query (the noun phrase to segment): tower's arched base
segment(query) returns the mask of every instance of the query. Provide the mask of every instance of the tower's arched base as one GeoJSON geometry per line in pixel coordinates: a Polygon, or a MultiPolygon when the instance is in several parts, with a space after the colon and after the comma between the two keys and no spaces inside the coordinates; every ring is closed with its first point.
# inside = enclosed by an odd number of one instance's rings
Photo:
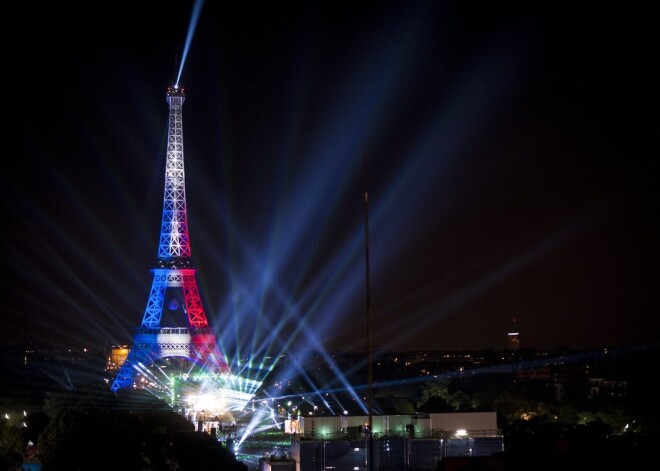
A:
{"type": "Polygon", "coordinates": [[[241,377],[231,374],[223,356],[216,345],[214,334],[207,329],[192,329],[179,327],[137,328],[133,346],[115,378],[111,388],[115,392],[123,388],[149,389],[157,396],[174,404],[207,403],[220,410],[241,411],[260,385],[259,381],[241,377]]]}

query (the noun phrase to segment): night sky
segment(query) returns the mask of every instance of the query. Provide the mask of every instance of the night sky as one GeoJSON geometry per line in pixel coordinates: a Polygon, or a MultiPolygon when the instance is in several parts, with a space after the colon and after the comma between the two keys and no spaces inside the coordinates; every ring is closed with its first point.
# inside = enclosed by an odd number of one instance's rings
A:
{"type": "Polygon", "coordinates": [[[76,7],[55,3],[16,6],[6,18],[4,72],[3,232],[2,343],[33,341],[70,345],[130,343],[146,306],[156,260],[162,210],[168,110],[164,95],[184,62],[180,83],[187,90],[183,113],[188,214],[193,257],[207,315],[227,351],[278,351],[293,348],[364,350],[368,305],[374,350],[504,349],[509,330],[520,331],[521,347],[585,349],[649,344],[660,341],[658,270],[660,238],[656,110],[650,98],[657,85],[650,14],[631,3],[481,1],[275,2],[204,3],[189,49],[185,52],[194,3],[132,2],[100,1],[76,7]]]}

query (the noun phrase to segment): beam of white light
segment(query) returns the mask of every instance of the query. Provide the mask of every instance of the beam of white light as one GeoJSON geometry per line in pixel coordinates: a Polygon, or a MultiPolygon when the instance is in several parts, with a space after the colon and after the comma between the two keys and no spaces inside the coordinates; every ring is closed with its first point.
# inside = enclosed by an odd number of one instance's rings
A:
{"type": "MultiPolygon", "coordinates": [[[[362,116],[354,115],[354,125],[351,129],[345,127],[340,117],[341,113],[335,113],[336,120],[336,129],[325,134],[329,142],[335,139],[331,136],[348,132],[353,134],[352,138],[345,138],[340,141],[346,148],[340,149],[339,155],[344,155],[344,162],[336,158],[336,153],[324,155],[321,159],[335,166],[335,170],[310,164],[307,171],[302,173],[302,177],[294,187],[302,188],[305,197],[297,201],[283,200],[280,206],[280,220],[287,220],[287,225],[291,224],[296,225],[296,218],[302,228],[305,220],[314,219],[324,209],[319,207],[318,202],[324,200],[329,191],[330,186],[311,187],[304,182],[316,181],[325,182],[325,185],[334,185],[332,181],[324,177],[328,174],[335,175],[345,174],[353,166],[352,172],[356,171],[352,157],[361,144],[359,137],[364,131],[363,126],[374,126],[374,117],[378,115],[374,110],[379,109],[377,105],[385,103],[383,90],[387,88],[391,91],[396,81],[390,80],[387,87],[376,88],[366,75],[363,79],[363,89],[371,92],[362,95],[367,97],[372,103],[367,102],[360,109],[366,113],[362,116]],[[298,217],[291,218],[292,213],[285,217],[284,208],[298,208],[298,217]],[[308,196],[313,189],[312,199],[308,196]],[[378,94],[374,90],[381,90],[378,94]]],[[[291,251],[296,249],[296,234],[299,238],[307,235],[301,233],[292,233],[288,230],[286,234],[289,239],[285,245],[284,240],[275,239],[269,246],[278,248],[278,258],[269,257],[266,265],[276,270],[281,266],[285,266],[287,259],[287,251],[282,252],[280,247],[289,247],[291,251]]],[[[317,286],[325,286],[329,297],[332,290],[333,283],[328,283],[329,273],[317,273],[317,286]]],[[[361,247],[361,239],[353,241],[354,253],[341,253],[345,260],[344,269],[349,266],[349,262],[359,251],[361,247]]],[[[258,285],[258,292],[263,292],[268,286],[272,285],[273,277],[265,277],[258,285]]],[[[339,279],[339,273],[335,267],[329,265],[325,267],[328,272],[335,270],[334,278],[339,279]]],[[[355,290],[355,283],[347,283],[346,286],[350,287],[347,293],[347,298],[351,297],[350,292],[355,290]]],[[[280,322],[274,331],[278,332],[285,328],[285,322],[280,322]]],[[[290,309],[284,313],[291,319],[296,310],[290,309]]],[[[253,335],[253,355],[257,344],[257,337],[253,335]]],[[[301,282],[307,274],[304,268],[300,276],[301,282]]],[[[318,144],[317,149],[328,149],[326,145],[318,144]]],[[[317,304],[321,304],[324,298],[317,296],[317,304]]],[[[308,330],[297,328],[295,334],[308,330]]],[[[263,299],[263,296],[254,296],[250,299],[263,299]]],[[[283,305],[287,306],[290,301],[283,299],[283,305]]],[[[290,335],[289,345],[296,335],[290,335]]],[[[326,209],[330,208],[331,201],[326,203],[326,209]]],[[[351,97],[346,99],[347,103],[355,98],[351,97]]],[[[392,78],[392,74],[383,74],[392,78]]],[[[322,224],[317,230],[323,230],[322,224]]],[[[408,57],[405,53],[400,57],[408,57]]],[[[309,292],[310,299],[313,294],[309,292]]],[[[381,85],[386,81],[380,81],[381,85]]],[[[311,162],[319,159],[311,159],[311,162]]],[[[261,259],[255,256],[256,260],[261,259]]],[[[267,273],[262,270],[260,273],[267,273]]]]}
{"type": "MultiPolygon", "coordinates": [[[[102,280],[104,268],[93,254],[73,257],[65,257],[66,253],[80,253],[80,247],[75,245],[69,234],[69,229],[63,226],[62,221],[49,216],[34,201],[23,208],[32,220],[39,221],[47,228],[48,238],[43,238],[35,232],[35,237],[41,238],[40,253],[42,257],[39,267],[26,260],[16,266],[41,285],[51,277],[43,274],[44,267],[50,266],[62,273],[75,286],[75,290],[61,290],[55,285],[46,284],[47,288],[52,286],[52,294],[63,301],[71,311],[83,313],[87,323],[80,326],[88,331],[91,337],[101,332],[106,332],[121,325],[120,320],[114,313],[109,311],[107,304],[97,293],[98,287],[92,284],[86,273],[98,274],[100,285],[106,284],[107,280],[102,280]],[[93,302],[101,315],[89,316],[89,307],[82,306],[81,301],[83,293],[85,299],[93,302]],[[71,264],[74,260],[78,263],[82,262],[88,272],[82,272],[71,264]],[[31,265],[33,273],[29,272],[31,265]],[[52,241],[57,241],[56,246],[52,241]]],[[[120,250],[103,231],[97,230],[104,225],[84,201],[79,198],[65,185],[61,185],[61,193],[69,195],[69,199],[77,209],[82,223],[94,230],[100,245],[107,246],[109,252],[120,258],[120,250]]],[[[127,263],[127,275],[131,274],[133,279],[137,279],[136,271],[127,263]]],[[[124,296],[128,305],[128,297],[125,293],[117,292],[118,296],[124,296]]],[[[63,182],[64,178],[54,178],[55,182],[63,182]]],[[[31,302],[38,302],[33,298],[31,302]]]]}
{"type": "MultiPolygon", "coordinates": [[[[384,190],[380,198],[376,198],[371,215],[373,232],[381,236],[373,241],[374,253],[397,255],[415,241],[412,237],[418,237],[426,229],[418,217],[420,213],[415,207],[435,206],[435,218],[439,217],[441,208],[446,217],[461,208],[456,205],[456,198],[449,192],[451,177],[458,162],[455,158],[478,137],[497,116],[496,112],[510,97],[517,75],[515,68],[520,61],[523,48],[503,54],[501,50],[488,46],[473,60],[471,69],[464,74],[463,80],[457,80],[455,89],[448,94],[450,100],[429,123],[414,147],[409,151],[402,168],[398,168],[383,185],[384,190]],[[431,189],[446,188],[447,199],[442,201],[428,197],[431,189]],[[397,226],[419,227],[419,231],[394,232],[397,226]],[[391,215],[394,210],[398,216],[396,226],[391,224],[391,215]],[[408,211],[402,210],[401,201],[407,202],[408,211]]],[[[395,261],[394,257],[374,257],[374,273],[387,269],[387,261],[395,261]]]]}
{"type": "Polygon", "coordinates": [[[198,20],[205,0],[196,0],[194,4],[185,44],[183,53],[175,85],[178,87],[179,85],[183,69],[197,25],[198,20]]]}
{"type": "MultiPolygon", "coordinates": [[[[328,122],[314,147],[318,155],[308,159],[308,168],[302,170],[298,179],[277,186],[281,188],[292,188],[289,192],[278,197],[279,209],[268,246],[272,251],[264,257],[257,257],[263,261],[256,266],[270,268],[260,273],[279,272],[290,264],[291,253],[307,240],[312,240],[328,228],[323,223],[310,225],[308,221],[317,220],[320,213],[331,213],[334,200],[326,198],[328,194],[341,195],[332,190],[335,178],[327,178],[333,176],[349,180],[355,177],[360,169],[354,156],[360,154],[362,149],[379,127],[378,121],[389,104],[399,82],[404,80],[405,62],[415,55],[409,53],[416,47],[413,40],[407,38],[402,41],[392,40],[392,47],[382,49],[389,51],[376,58],[369,58],[370,64],[362,64],[364,72],[358,75],[356,81],[351,77],[346,77],[345,94],[328,114],[328,122]],[[348,126],[345,112],[351,105],[355,106],[348,126]],[[290,232],[289,227],[307,228],[303,231],[290,232]],[[323,166],[315,165],[316,160],[324,162],[323,166]],[[378,81],[373,80],[374,75],[379,77],[378,81]],[[321,182],[312,186],[309,182],[321,182]],[[301,200],[299,194],[307,195],[301,200]]],[[[312,268],[303,261],[299,277],[301,283],[312,268]]],[[[334,267],[335,277],[340,278],[343,274],[334,267]]],[[[363,60],[363,55],[358,52],[356,61],[363,60]]],[[[407,35],[414,36],[413,29],[409,28],[407,35]]],[[[264,289],[264,285],[257,287],[257,294],[264,289]]],[[[316,256],[312,253],[306,260],[310,261],[316,256]]],[[[411,20],[408,26],[420,24],[411,20]]],[[[354,255],[362,244],[356,244],[354,255]]],[[[284,287],[290,291],[295,285],[284,287]]],[[[261,295],[252,299],[264,299],[261,295]]],[[[248,239],[238,236],[238,240],[248,239]]],[[[345,257],[350,260],[350,253],[345,257]]]]}
{"type": "MultiPolygon", "coordinates": [[[[266,297],[265,290],[273,290],[280,299],[283,310],[269,340],[269,346],[281,341],[277,335],[285,329],[287,320],[299,319],[303,310],[298,307],[302,302],[291,303],[287,298],[291,286],[273,286],[273,282],[277,277],[271,275],[271,271],[276,272],[290,262],[292,251],[297,249],[305,239],[315,238],[328,228],[322,224],[309,226],[306,221],[315,219],[319,213],[331,213],[336,200],[326,198],[332,183],[340,175],[349,180],[356,169],[350,164],[353,157],[364,143],[363,136],[370,134],[366,128],[374,125],[374,115],[373,110],[389,101],[390,96],[383,92],[385,88],[390,88],[394,81],[387,87],[371,87],[371,92],[359,94],[362,98],[359,106],[352,109],[364,111],[363,115],[353,113],[352,126],[346,126],[344,109],[348,105],[338,106],[333,125],[325,127],[327,131],[324,136],[331,145],[324,145],[321,140],[316,146],[318,154],[310,160],[309,168],[301,174],[302,178],[290,186],[296,190],[290,194],[301,194],[310,195],[302,203],[283,198],[279,215],[287,214],[286,224],[280,222],[273,227],[277,230],[272,233],[271,241],[266,247],[277,248],[277,258],[271,252],[264,257],[255,256],[260,252],[254,249],[255,271],[260,268],[263,276],[252,278],[257,280],[249,299],[260,300],[255,304],[242,306],[243,309],[249,309],[259,313],[259,318],[263,318],[266,297]],[[306,227],[307,230],[294,233],[283,230],[290,227],[306,227]],[[326,167],[314,166],[310,163],[318,161],[326,162],[326,167]],[[284,237],[278,238],[277,234],[286,234],[288,243],[284,243],[284,237]],[[313,186],[308,183],[313,181],[321,183],[313,186]],[[291,213],[290,208],[297,208],[297,212],[291,213]],[[344,138],[338,141],[335,137],[340,135],[344,138]],[[336,178],[327,178],[329,174],[336,178]],[[381,93],[373,93],[376,89],[381,93]],[[332,154],[326,149],[332,149],[332,154]]],[[[321,271],[316,279],[326,292],[336,294],[342,291],[339,282],[347,268],[351,266],[350,262],[362,249],[362,228],[355,228],[355,235],[350,241],[351,250],[338,250],[345,258],[345,264],[334,264],[321,271]]],[[[412,162],[409,172],[413,169],[418,173],[421,166],[438,147],[437,130],[432,129],[427,135],[428,141],[420,143],[420,154],[424,159],[408,159],[412,162]]],[[[310,291],[303,293],[296,293],[302,297],[316,295],[316,306],[312,305],[303,319],[311,318],[316,310],[323,308],[325,296],[310,291]]],[[[280,351],[285,351],[298,335],[305,335],[308,331],[304,322],[300,322],[298,327],[282,344],[280,351]]],[[[361,275],[354,275],[355,278],[346,284],[346,299],[352,298],[361,275]]],[[[299,282],[309,282],[307,270],[312,268],[312,263],[302,266],[299,277],[299,282]]],[[[466,132],[453,133],[456,145],[466,138],[466,132]]],[[[260,350],[255,335],[252,339],[252,354],[260,350]]],[[[421,196],[428,187],[421,185],[417,187],[421,196]]],[[[383,208],[376,215],[376,220],[385,213],[383,208]]],[[[311,262],[315,256],[312,252],[307,260],[311,262]]],[[[322,323],[331,317],[325,316],[319,321],[322,323]]],[[[464,130],[468,130],[467,123],[463,122],[464,130]]],[[[361,86],[346,88],[359,90],[361,86]]],[[[380,207],[386,208],[388,200],[380,207]]],[[[415,175],[415,181],[419,181],[419,175],[415,175]]],[[[317,341],[312,341],[316,346],[321,344],[317,341]]],[[[342,306],[340,301],[334,306],[342,306]]],[[[448,135],[448,130],[441,135],[448,135]]],[[[327,323],[332,326],[332,320],[327,323]]]]}

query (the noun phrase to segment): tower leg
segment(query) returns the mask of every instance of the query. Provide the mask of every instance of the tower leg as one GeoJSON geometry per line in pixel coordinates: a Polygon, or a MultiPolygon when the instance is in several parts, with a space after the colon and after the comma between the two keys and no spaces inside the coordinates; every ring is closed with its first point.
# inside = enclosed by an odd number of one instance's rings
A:
{"type": "Polygon", "coordinates": [[[141,364],[144,365],[150,365],[153,361],[149,352],[137,347],[138,348],[133,347],[130,351],[125,361],[118,372],[112,385],[111,390],[115,392],[120,389],[133,386],[137,372],[137,366],[141,364]]]}

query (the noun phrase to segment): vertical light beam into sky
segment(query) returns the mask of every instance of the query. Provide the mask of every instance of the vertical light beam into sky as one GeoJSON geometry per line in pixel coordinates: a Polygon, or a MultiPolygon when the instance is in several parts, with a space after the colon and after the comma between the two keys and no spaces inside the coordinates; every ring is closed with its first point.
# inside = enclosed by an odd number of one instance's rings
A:
{"type": "Polygon", "coordinates": [[[176,81],[175,86],[178,87],[187,55],[190,48],[199,17],[205,0],[196,0],[193,9],[187,35],[176,81]]]}

